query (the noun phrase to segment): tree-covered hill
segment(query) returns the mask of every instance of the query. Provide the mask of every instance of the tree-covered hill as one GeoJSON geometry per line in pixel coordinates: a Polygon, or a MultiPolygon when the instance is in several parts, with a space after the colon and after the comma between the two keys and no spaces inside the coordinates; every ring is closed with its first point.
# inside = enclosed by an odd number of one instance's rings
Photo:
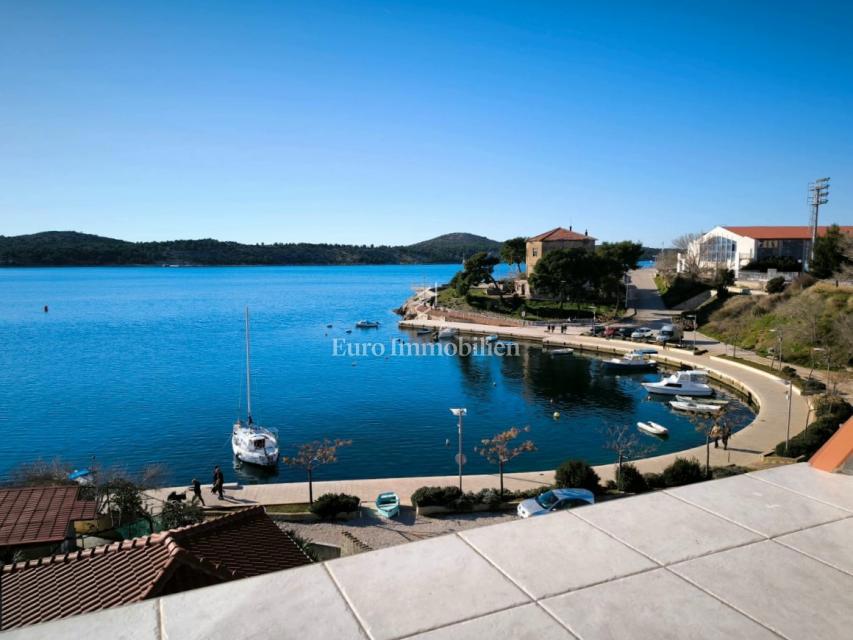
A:
{"type": "Polygon", "coordinates": [[[51,231],[29,235],[0,236],[0,266],[77,266],[175,264],[186,265],[283,265],[450,263],[461,262],[464,257],[482,251],[497,253],[501,243],[481,236],[463,233],[451,233],[409,246],[381,246],[297,243],[247,244],[209,239],[150,242],[133,242],[69,231],[51,231]]]}

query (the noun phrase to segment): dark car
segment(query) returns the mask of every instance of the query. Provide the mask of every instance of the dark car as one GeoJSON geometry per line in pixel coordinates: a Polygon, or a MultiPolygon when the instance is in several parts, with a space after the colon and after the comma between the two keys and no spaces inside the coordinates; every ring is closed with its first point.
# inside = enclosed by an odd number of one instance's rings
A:
{"type": "Polygon", "coordinates": [[[619,327],[618,332],[619,336],[625,339],[630,339],[631,335],[636,328],[632,326],[622,326],[624,327],[619,327]]]}
{"type": "Polygon", "coordinates": [[[591,332],[592,335],[595,336],[604,334],[605,330],[605,326],[600,324],[597,324],[592,327],[591,332]]]}

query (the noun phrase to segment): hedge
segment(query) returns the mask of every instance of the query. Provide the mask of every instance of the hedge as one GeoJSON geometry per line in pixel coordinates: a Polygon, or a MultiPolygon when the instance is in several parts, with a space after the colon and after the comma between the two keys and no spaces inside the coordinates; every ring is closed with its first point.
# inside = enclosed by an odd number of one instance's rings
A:
{"type": "Polygon", "coordinates": [[[621,491],[629,493],[643,493],[649,491],[649,486],[645,478],[633,464],[629,463],[623,463],[621,468],[617,468],[616,475],[616,485],[621,491]]]}
{"type": "Polygon", "coordinates": [[[337,494],[329,493],[319,496],[310,507],[311,512],[324,519],[332,519],[340,513],[349,513],[357,510],[361,501],[358,497],[346,494],[337,494]]]}
{"type": "Polygon", "coordinates": [[[534,497],[551,488],[544,486],[522,491],[509,491],[505,490],[502,497],[498,489],[483,489],[478,492],[462,492],[457,486],[424,486],[416,490],[411,496],[412,504],[419,507],[439,506],[458,511],[471,511],[475,505],[485,505],[496,510],[503,502],[534,497]]]}
{"type": "Polygon", "coordinates": [[[591,466],[583,460],[567,460],[558,467],[555,474],[555,483],[558,488],[582,488],[587,489],[597,494],[601,493],[600,478],[591,466]]]}
{"type": "Polygon", "coordinates": [[[817,452],[826,441],[833,436],[840,426],[853,415],[853,405],[840,398],[822,397],[815,404],[815,412],[816,420],[807,426],[805,430],[790,439],[786,452],[785,442],[783,441],[776,445],[774,453],[779,456],[786,456],[794,458],[802,457],[808,459],[817,452]]]}

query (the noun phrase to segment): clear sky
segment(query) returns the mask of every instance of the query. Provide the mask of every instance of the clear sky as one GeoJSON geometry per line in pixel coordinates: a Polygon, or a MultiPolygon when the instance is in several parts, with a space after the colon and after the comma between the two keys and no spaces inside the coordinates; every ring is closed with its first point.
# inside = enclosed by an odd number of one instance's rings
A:
{"type": "Polygon", "coordinates": [[[406,244],[451,231],[468,231],[500,239],[571,225],[603,240],[636,239],[656,247],[682,233],[724,224],[807,224],[806,188],[810,180],[831,175],[834,184],[822,221],[853,224],[853,3],[728,2],[432,1],[174,1],[116,2],[0,0],[0,235],[69,229],[135,240],[205,237],[253,242],[304,241],[406,244]]]}

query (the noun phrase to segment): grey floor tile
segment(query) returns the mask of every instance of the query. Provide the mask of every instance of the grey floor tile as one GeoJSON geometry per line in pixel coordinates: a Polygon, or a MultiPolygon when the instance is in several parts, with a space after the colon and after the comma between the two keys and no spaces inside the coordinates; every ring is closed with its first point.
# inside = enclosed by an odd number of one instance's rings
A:
{"type": "MultiPolygon", "coordinates": [[[[456,535],[448,535],[421,542],[403,545],[332,561],[327,565],[370,634],[377,640],[385,640],[429,630],[529,602],[529,598],[456,535]]],[[[489,528],[500,529],[502,525],[489,528]]]]}
{"type": "Polygon", "coordinates": [[[772,541],[765,541],[674,565],[671,569],[766,626],[789,638],[801,638],[834,640],[849,637],[853,626],[853,607],[850,602],[853,591],[853,577],[772,541]]]}
{"type": "Polygon", "coordinates": [[[655,492],[649,494],[601,503],[592,508],[581,509],[573,512],[579,517],[610,533],[645,554],[664,564],[680,561],[761,539],[759,535],[675,498],[662,492],[655,492]]]}
{"type": "Polygon", "coordinates": [[[680,640],[684,638],[730,640],[734,638],[764,639],[777,638],[773,633],[664,569],[659,569],[573,592],[543,601],[543,606],[550,610],[582,640],[622,639],[643,640],[680,640]]]}
{"type": "MultiPolygon", "coordinates": [[[[655,563],[570,513],[563,512],[497,526],[470,530],[460,534],[492,562],[537,599],[656,567],[655,563]]],[[[594,509],[597,507],[584,507],[580,510],[594,509]]]]}
{"type": "Polygon", "coordinates": [[[156,600],[106,610],[90,614],[70,617],[60,620],[2,632],[0,636],[5,640],[55,640],[59,638],[84,638],[88,640],[159,640],[159,619],[156,600]]]}
{"type": "Polygon", "coordinates": [[[667,490],[669,494],[701,507],[741,525],[767,536],[775,536],[846,517],[848,512],[802,496],[777,486],[745,475],[715,481],[699,483],[667,490]]]}
{"type": "Polygon", "coordinates": [[[573,640],[573,636],[561,625],[534,603],[517,607],[479,618],[411,637],[411,640],[483,640],[488,638],[520,640],[573,640]]]}
{"type": "Polygon", "coordinates": [[[781,466],[749,474],[750,476],[825,502],[847,510],[853,512],[853,476],[826,472],[814,469],[807,462],[798,464],[781,466]]]}
{"type": "Polygon", "coordinates": [[[322,564],[283,571],[173,595],[161,599],[162,623],[164,627],[164,640],[292,638],[302,640],[336,638],[340,640],[365,637],[359,625],[322,564]]]}
{"type": "Polygon", "coordinates": [[[778,541],[799,551],[823,561],[841,570],[853,575],[853,517],[847,519],[804,530],[778,538],[778,541]]]}

